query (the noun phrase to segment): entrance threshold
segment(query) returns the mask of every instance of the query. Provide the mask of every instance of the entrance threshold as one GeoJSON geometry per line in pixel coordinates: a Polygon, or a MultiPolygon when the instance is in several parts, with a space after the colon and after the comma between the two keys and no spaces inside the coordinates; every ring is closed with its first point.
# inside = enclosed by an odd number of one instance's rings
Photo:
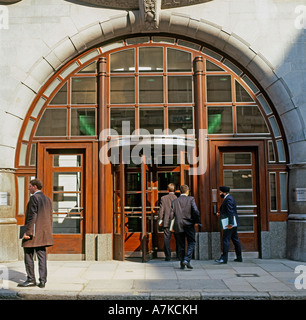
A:
{"type": "Polygon", "coordinates": [[[84,254],[48,254],[48,260],[51,261],[80,261],[84,260],[85,256],[84,254]]]}
{"type": "MultiPolygon", "coordinates": [[[[259,257],[259,252],[242,252],[242,259],[258,259],[259,257]]],[[[235,252],[229,252],[228,257],[230,259],[235,259],[236,257],[236,256],[235,252]]]]}

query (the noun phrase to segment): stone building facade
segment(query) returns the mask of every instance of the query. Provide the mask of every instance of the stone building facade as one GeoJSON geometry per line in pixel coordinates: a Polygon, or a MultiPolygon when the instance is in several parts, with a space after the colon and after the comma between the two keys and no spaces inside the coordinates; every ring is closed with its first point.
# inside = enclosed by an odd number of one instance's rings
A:
{"type": "MultiPolygon", "coordinates": [[[[252,170],[253,185],[249,188],[256,199],[243,214],[254,213],[255,250],[249,249],[246,241],[246,251],[256,251],[261,258],[284,258],[306,261],[306,44],[306,6],[303,0],[213,0],[209,1],[191,0],[177,1],[157,0],[105,1],[24,0],[0,2],[0,196],[0,262],[19,259],[18,225],[23,223],[24,209],[27,199],[27,184],[32,176],[40,178],[48,185],[48,157],[53,155],[51,146],[56,143],[59,156],[66,150],[71,137],[56,139],[47,134],[38,135],[34,131],[43,120],[43,112],[55,105],[64,107],[51,101],[58,93],[67,94],[73,84],[73,77],[83,79],[85,73],[97,78],[98,88],[104,87],[103,82],[116,75],[108,64],[117,52],[131,49],[136,51],[134,78],[141,77],[140,51],[147,47],[162,47],[165,56],[172,50],[185,51],[192,56],[193,70],[181,70],[180,77],[191,76],[193,85],[191,101],[175,102],[194,109],[193,118],[195,128],[209,129],[213,107],[223,108],[220,101],[205,100],[207,91],[199,82],[210,74],[219,77],[222,72],[231,77],[234,98],[227,101],[233,108],[233,130],[226,136],[216,134],[209,138],[209,172],[191,180],[195,187],[203,216],[203,231],[199,232],[197,257],[201,259],[215,258],[220,248],[220,228],[212,211],[221,203],[215,198],[218,185],[225,182],[226,168],[218,172],[219,159],[226,166],[224,154],[250,154],[253,160],[240,168],[240,172],[252,170]],[[236,125],[243,114],[238,110],[243,105],[258,106],[268,129],[241,135],[236,125]],[[202,102],[207,118],[201,128],[202,102]],[[89,63],[97,63],[97,71],[89,71],[89,63]],[[244,98],[237,100],[238,89],[244,98]],[[244,92],[251,97],[245,100],[244,92]],[[206,68],[200,67],[204,60],[206,68]],[[103,60],[107,65],[103,70],[103,60]],[[269,153],[273,148],[275,155],[269,153]]],[[[118,231],[121,238],[115,236],[115,199],[108,203],[106,199],[122,193],[113,186],[105,195],[102,191],[109,181],[113,181],[116,167],[102,167],[98,164],[99,136],[97,130],[90,140],[76,138],[72,150],[76,150],[87,163],[84,169],[85,184],[74,195],[84,191],[82,211],[91,194],[97,190],[85,212],[80,213],[80,248],[77,252],[83,259],[111,259],[116,257],[117,246],[124,245],[125,230],[118,231]],[[88,164],[88,159],[95,156],[97,163],[88,164]],[[83,190],[92,180],[93,184],[89,191],[83,190]],[[91,179],[89,173],[100,177],[91,179]]],[[[111,93],[107,102],[99,101],[109,88],[107,83],[103,92],[98,89],[97,98],[81,108],[112,108],[111,93]]],[[[78,236],[62,236],[57,239],[58,249],[62,246],[67,249],[54,251],[54,255],[71,253],[68,243],[78,236]]],[[[169,60],[165,59],[162,74],[168,86],[177,69],[168,70],[169,60]]],[[[170,95],[165,98],[158,107],[164,107],[165,121],[170,128],[170,95]]],[[[65,194],[56,195],[54,182],[48,190],[54,201],[65,194]]],[[[136,99],[128,104],[141,109],[141,96],[135,93],[136,99]]],[[[96,130],[108,127],[102,120],[97,119],[96,130]]],[[[73,109],[73,97],[68,94],[67,110],[73,109]]],[[[80,172],[76,165],[69,167],[69,174],[80,172]]],[[[60,222],[62,212],[58,211],[56,217],[60,222]]],[[[161,71],[155,69],[155,81],[161,71]]],[[[61,171],[52,168],[54,176],[61,171]]],[[[124,75],[131,78],[131,69],[124,75]]],[[[149,190],[141,188],[142,196],[149,190]]],[[[67,126],[73,127],[72,117],[67,126]]],[[[141,112],[135,121],[141,121],[141,112]]],[[[119,219],[124,219],[123,214],[118,213],[119,219]]],[[[149,244],[146,251],[154,250],[149,244]]],[[[236,171],[231,167],[233,177],[236,171]]]]}

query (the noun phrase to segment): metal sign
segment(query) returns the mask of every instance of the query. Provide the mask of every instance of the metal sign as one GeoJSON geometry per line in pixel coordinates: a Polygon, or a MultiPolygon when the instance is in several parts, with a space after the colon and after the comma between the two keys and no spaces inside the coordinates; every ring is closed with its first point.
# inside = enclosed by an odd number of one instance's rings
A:
{"type": "Polygon", "coordinates": [[[0,206],[5,206],[9,205],[9,196],[8,192],[0,192],[0,206]]]}
{"type": "Polygon", "coordinates": [[[302,201],[306,201],[306,188],[296,188],[292,191],[294,191],[294,195],[295,201],[299,202],[302,201]]]}

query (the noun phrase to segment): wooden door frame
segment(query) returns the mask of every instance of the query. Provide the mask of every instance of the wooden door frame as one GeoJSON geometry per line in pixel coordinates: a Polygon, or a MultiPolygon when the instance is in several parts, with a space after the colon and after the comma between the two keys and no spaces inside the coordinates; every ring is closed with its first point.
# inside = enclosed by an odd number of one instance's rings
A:
{"type": "MultiPolygon", "coordinates": [[[[43,181],[43,183],[48,181],[48,162],[49,150],[57,150],[61,151],[68,150],[75,150],[82,151],[84,155],[84,212],[85,212],[84,217],[82,254],[85,254],[85,235],[89,233],[98,233],[98,208],[97,204],[98,194],[98,188],[97,161],[93,160],[95,152],[93,152],[95,147],[93,142],[68,142],[37,142],[37,178],[43,181]]],[[[50,183],[45,183],[46,187],[45,191],[48,195],[51,191],[50,183]]]]}
{"type": "MultiPolygon", "coordinates": [[[[243,148],[253,150],[255,154],[256,163],[255,167],[257,182],[257,190],[254,191],[257,193],[258,219],[257,227],[258,249],[260,251],[260,238],[261,231],[268,231],[268,210],[267,195],[268,189],[266,184],[267,178],[267,157],[265,145],[265,141],[263,140],[224,140],[211,140],[209,148],[210,157],[210,163],[209,165],[211,177],[211,194],[213,193],[212,190],[216,189],[218,195],[218,187],[219,189],[218,181],[220,181],[220,166],[217,165],[220,163],[220,148],[235,148],[243,150],[243,148]]],[[[217,217],[211,219],[211,225],[210,227],[212,231],[219,231],[220,228],[217,217]]],[[[210,204],[210,212],[213,213],[213,205],[218,203],[213,201],[213,195],[210,204]]]]}

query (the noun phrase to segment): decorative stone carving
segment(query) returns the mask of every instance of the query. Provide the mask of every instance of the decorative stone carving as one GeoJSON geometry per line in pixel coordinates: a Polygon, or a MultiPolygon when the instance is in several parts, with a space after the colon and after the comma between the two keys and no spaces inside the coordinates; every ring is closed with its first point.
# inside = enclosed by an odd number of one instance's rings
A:
{"type": "Polygon", "coordinates": [[[159,14],[160,10],[161,0],[139,0],[139,8],[143,22],[145,31],[146,30],[153,30],[158,28],[159,20],[159,14]]]}

